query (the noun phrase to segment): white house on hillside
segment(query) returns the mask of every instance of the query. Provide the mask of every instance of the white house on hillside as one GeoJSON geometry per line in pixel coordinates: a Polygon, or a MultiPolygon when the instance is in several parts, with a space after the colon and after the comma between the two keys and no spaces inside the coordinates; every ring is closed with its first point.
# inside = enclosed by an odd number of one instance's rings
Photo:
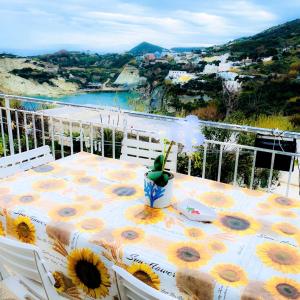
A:
{"type": "Polygon", "coordinates": [[[166,78],[167,80],[171,80],[173,84],[182,84],[186,83],[192,79],[196,78],[195,74],[189,73],[185,71],[182,71],[170,70],[166,78]]]}

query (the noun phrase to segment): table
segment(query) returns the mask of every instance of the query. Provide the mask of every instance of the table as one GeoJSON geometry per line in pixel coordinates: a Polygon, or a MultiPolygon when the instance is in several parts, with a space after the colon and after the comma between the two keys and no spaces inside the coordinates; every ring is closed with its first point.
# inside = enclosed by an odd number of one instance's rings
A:
{"type": "Polygon", "coordinates": [[[218,219],[211,225],[188,220],[172,207],[164,209],[152,209],[143,205],[143,177],[145,170],[143,166],[122,161],[105,158],[83,152],[0,181],[0,234],[38,245],[41,249],[56,280],[57,290],[79,299],[117,299],[117,290],[113,273],[111,269],[112,264],[118,264],[151,286],[178,299],[300,299],[300,200],[238,188],[228,185],[184,175],[176,174],[174,185],[174,202],[187,197],[191,197],[215,208],[218,213],[218,219]]]}

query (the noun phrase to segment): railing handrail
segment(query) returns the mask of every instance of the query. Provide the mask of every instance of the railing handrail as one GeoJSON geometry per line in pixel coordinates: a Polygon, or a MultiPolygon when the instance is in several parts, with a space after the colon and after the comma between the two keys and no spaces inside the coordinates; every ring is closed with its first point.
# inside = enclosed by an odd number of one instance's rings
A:
{"type": "MultiPolygon", "coordinates": [[[[129,115],[139,117],[168,121],[176,121],[183,120],[182,118],[162,115],[139,112],[118,108],[110,106],[104,106],[96,105],[98,106],[77,104],[71,103],[67,103],[60,101],[23,96],[12,95],[0,93],[0,98],[5,98],[10,100],[14,100],[27,102],[31,102],[39,104],[45,104],[67,106],[71,107],[84,108],[97,111],[103,111],[122,112],[129,115]]],[[[212,127],[220,129],[225,129],[234,131],[238,131],[252,133],[264,135],[270,135],[275,137],[279,137],[292,138],[300,140],[300,132],[290,131],[275,129],[269,129],[263,128],[244,125],[237,125],[228,123],[218,122],[199,120],[199,125],[205,127],[212,127]]]]}
{"type": "MultiPolygon", "coordinates": [[[[63,116],[54,116],[43,111],[26,110],[9,107],[9,99],[5,97],[5,107],[0,107],[0,137],[2,137],[3,151],[4,156],[13,155],[15,151],[21,153],[26,145],[26,151],[32,148],[37,148],[39,144],[43,143],[43,145],[50,142],[54,158],[57,151],[64,158],[66,146],[71,155],[78,151],[80,145],[80,151],[86,150],[94,154],[94,150],[103,157],[107,150],[105,146],[110,145],[112,150],[111,156],[116,159],[116,147],[122,147],[122,142],[116,140],[116,133],[119,131],[132,133],[137,138],[145,136],[157,139],[157,132],[151,127],[152,131],[131,127],[118,127],[118,124],[109,124],[110,120],[111,114],[105,114],[109,116],[109,122],[99,123],[94,120],[85,121],[83,120],[77,120],[63,116]],[[111,131],[111,136],[106,138],[104,130],[108,127],[111,131]],[[74,147],[74,141],[80,142],[76,150],[74,147]],[[25,137],[25,142],[22,149],[22,138],[25,137]],[[72,135],[76,131],[79,135],[72,135]],[[5,139],[8,139],[8,147],[5,139]]],[[[221,181],[223,161],[223,155],[233,153],[234,167],[233,179],[231,182],[235,185],[239,185],[239,162],[240,158],[243,153],[250,153],[249,159],[249,167],[251,163],[250,185],[249,186],[251,190],[257,179],[255,174],[256,166],[256,158],[259,152],[268,153],[270,158],[270,167],[264,167],[270,170],[267,181],[267,189],[270,193],[273,185],[273,175],[276,164],[275,155],[282,155],[290,157],[289,167],[285,194],[288,196],[291,184],[293,168],[295,158],[299,161],[300,153],[293,153],[238,144],[235,136],[231,135],[232,138],[228,141],[206,140],[203,146],[199,146],[198,151],[202,151],[203,155],[198,157],[202,160],[202,178],[206,178],[206,173],[209,169],[206,168],[207,162],[207,158],[210,153],[217,154],[216,160],[214,164],[217,168],[217,182],[221,181]]],[[[192,163],[193,157],[188,154],[187,169],[187,174],[191,176],[192,170],[192,163]]],[[[134,120],[133,126],[140,121],[134,120]]],[[[185,162],[187,158],[183,156],[185,162]]]]}

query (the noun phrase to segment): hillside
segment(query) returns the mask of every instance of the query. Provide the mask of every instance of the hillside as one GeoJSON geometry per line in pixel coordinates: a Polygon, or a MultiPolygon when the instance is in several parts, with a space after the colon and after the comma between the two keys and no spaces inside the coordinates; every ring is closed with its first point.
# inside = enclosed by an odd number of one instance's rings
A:
{"type": "Polygon", "coordinates": [[[138,56],[143,55],[147,53],[153,53],[158,52],[160,53],[165,49],[161,47],[147,42],[143,42],[138,45],[130,50],[129,53],[135,56],[138,56]]]}
{"type": "Polygon", "coordinates": [[[221,47],[221,50],[224,51],[228,50],[235,54],[240,54],[243,56],[247,56],[251,58],[264,57],[272,56],[277,54],[279,50],[290,47],[294,47],[300,44],[300,19],[297,19],[271,28],[253,36],[236,40],[225,45],[221,47]]]}
{"type": "Polygon", "coordinates": [[[78,88],[77,84],[68,82],[62,77],[55,73],[55,66],[43,64],[34,60],[22,58],[0,58],[0,91],[7,94],[28,95],[32,95],[51,96],[55,97],[76,92],[78,88]]]}

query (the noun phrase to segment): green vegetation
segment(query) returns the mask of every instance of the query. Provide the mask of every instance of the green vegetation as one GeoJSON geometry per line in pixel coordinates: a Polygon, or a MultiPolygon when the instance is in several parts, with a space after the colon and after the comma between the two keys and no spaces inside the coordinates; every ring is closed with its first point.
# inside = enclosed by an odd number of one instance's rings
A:
{"type": "Polygon", "coordinates": [[[26,79],[31,79],[36,81],[41,84],[46,83],[47,83],[50,85],[54,86],[52,79],[57,79],[57,76],[51,73],[43,71],[36,69],[28,68],[24,68],[22,69],[15,69],[10,72],[11,73],[15,75],[19,76],[26,79]]]}
{"type": "Polygon", "coordinates": [[[130,50],[129,53],[135,56],[138,56],[143,55],[149,53],[153,53],[158,52],[160,53],[165,49],[161,47],[147,42],[143,42],[138,45],[130,50]]]}
{"type": "Polygon", "coordinates": [[[234,54],[234,57],[241,58],[245,58],[247,57],[255,59],[263,57],[273,56],[278,54],[278,49],[280,50],[288,47],[292,47],[296,46],[300,44],[300,19],[296,19],[296,20],[277,26],[271,28],[263,32],[248,38],[244,38],[240,39],[221,47],[220,51],[229,50],[234,54]]]}

